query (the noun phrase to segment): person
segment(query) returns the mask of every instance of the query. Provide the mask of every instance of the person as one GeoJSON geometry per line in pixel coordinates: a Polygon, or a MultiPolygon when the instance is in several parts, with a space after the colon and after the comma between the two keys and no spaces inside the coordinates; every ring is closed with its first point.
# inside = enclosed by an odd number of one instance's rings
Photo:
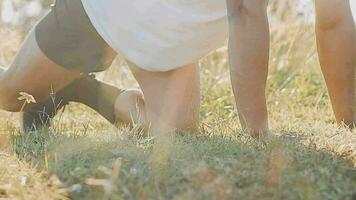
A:
{"type": "Polygon", "coordinates": [[[316,22],[316,28],[318,49],[321,66],[327,85],[337,122],[355,128],[355,87],[356,43],[356,39],[355,24],[350,7],[350,1],[330,0],[326,1],[316,0],[316,11],[317,15],[316,22]]]}
{"type": "Polygon", "coordinates": [[[119,51],[126,58],[134,75],[138,81],[144,97],[144,106],[139,113],[139,119],[148,119],[151,130],[156,127],[173,130],[195,130],[198,125],[200,102],[199,74],[198,59],[222,44],[227,37],[226,5],[210,1],[204,9],[198,9],[201,5],[206,3],[196,1],[193,11],[189,4],[171,0],[172,5],[177,6],[178,10],[166,3],[162,4],[143,1],[118,1],[112,0],[104,3],[96,1],[64,0],[57,0],[49,12],[36,26],[29,34],[9,69],[0,75],[0,108],[15,112],[21,110],[23,102],[17,101],[18,92],[25,92],[34,96],[39,105],[26,105],[23,117],[24,124],[32,124],[34,117],[34,113],[45,117],[45,122],[53,117],[58,109],[64,104],[70,101],[80,102],[98,110],[98,102],[106,108],[100,113],[104,115],[109,114],[107,118],[112,119],[113,113],[106,113],[114,103],[115,118],[123,119],[129,121],[130,117],[135,111],[136,106],[142,98],[140,91],[131,90],[121,93],[120,91],[112,92],[113,88],[109,88],[103,91],[93,91],[103,87],[103,83],[89,78],[87,74],[106,69],[119,51]],[[55,98],[50,98],[50,92],[55,93],[55,98]],[[187,53],[187,49],[196,50],[187,53]],[[97,86],[88,87],[89,83],[97,86]],[[162,16],[171,17],[165,20],[162,16]],[[88,102],[92,97],[94,102],[88,102]],[[217,12],[210,13],[217,8],[217,12]],[[147,16],[147,11],[151,11],[147,16]],[[193,12],[197,12],[194,17],[193,12]]]}
{"type": "MultiPolygon", "coordinates": [[[[228,6],[230,30],[229,51],[232,83],[234,90],[238,108],[240,112],[241,120],[245,128],[251,130],[252,134],[268,133],[268,121],[265,90],[268,70],[269,50],[269,29],[267,13],[267,8],[268,0],[228,0],[228,6]]],[[[355,36],[355,25],[350,6],[349,0],[315,0],[316,16],[316,31],[318,51],[322,70],[326,81],[336,119],[338,123],[353,127],[355,126],[355,88],[354,84],[355,80],[355,49],[356,45],[355,36]]]]}
{"type": "Polygon", "coordinates": [[[17,112],[22,111],[22,130],[26,132],[39,129],[48,126],[55,115],[59,110],[71,101],[83,103],[97,111],[111,123],[130,123],[139,101],[142,97],[141,91],[133,89],[123,90],[96,80],[91,73],[104,70],[110,66],[117,53],[109,47],[92,26],[79,0],[73,2],[58,0],[51,10],[30,32],[17,55],[8,70],[0,69],[0,108],[8,111],[17,112]],[[28,104],[23,109],[24,102],[17,100],[21,92],[25,92],[34,96],[38,104],[28,104]],[[71,9],[64,8],[70,2],[71,9]],[[120,112],[120,116],[115,115],[120,112]]]}
{"type": "MultiPolygon", "coordinates": [[[[229,37],[229,58],[232,83],[241,122],[244,128],[257,137],[268,134],[268,121],[265,90],[269,56],[269,32],[267,12],[268,0],[228,0],[224,1],[202,0],[182,1],[178,0],[160,1],[146,1],[142,0],[128,1],[108,0],[104,3],[97,0],[57,0],[50,13],[44,17],[30,34],[8,71],[2,74],[0,80],[0,107],[7,110],[18,111],[22,103],[16,101],[16,97],[21,90],[35,95],[36,99],[46,102],[40,105],[49,105],[48,95],[52,90],[64,96],[71,96],[66,101],[81,101],[90,105],[87,98],[82,98],[93,88],[91,98],[95,97],[93,108],[98,109],[98,102],[109,102],[104,105],[115,108],[115,118],[127,118],[134,113],[137,104],[142,106],[137,116],[146,119],[155,127],[166,130],[195,130],[199,120],[200,98],[199,71],[198,60],[209,52],[224,44],[225,40],[229,37]],[[91,79],[85,74],[105,69],[119,51],[126,58],[133,73],[143,91],[132,91],[125,94],[118,92],[107,95],[113,88],[98,92],[93,92],[97,87],[78,89],[91,79]],[[66,92],[79,90],[83,92],[66,92]]],[[[348,0],[315,0],[317,15],[317,30],[319,53],[323,71],[326,79],[337,121],[349,125],[353,124],[354,83],[354,26],[348,0]],[[337,47],[343,51],[334,51],[337,47]]],[[[104,84],[93,80],[96,85],[104,84]]]]}

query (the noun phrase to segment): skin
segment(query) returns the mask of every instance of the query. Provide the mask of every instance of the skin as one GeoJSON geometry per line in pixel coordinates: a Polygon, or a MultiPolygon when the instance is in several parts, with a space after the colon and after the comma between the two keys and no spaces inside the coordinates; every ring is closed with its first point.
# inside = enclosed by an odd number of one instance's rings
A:
{"type": "Polygon", "coordinates": [[[336,119],[339,124],[344,124],[351,127],[355,127],[355,76],[356,54],[356,38],[355,23],[351,12],[349,0],[315,0],[316,10],[317,15],[316,20],[316,30],[319,58],[328,89],[336,119]]]}
{"type": "MultiPolygon", "coordinates": [[[[135,89],[127,90],[121,94],[116,98],[115,109],[117,120],[126,124],[139,123],[157,130],[167,132],[179,130],[182,131],[195,131],[198,126],[199,111],[200,107],[199,68],[197,64],[191,64],[169,72],[150,72],[139,69],[135,64],[129,64],[143,91],[135,89]],[[145,104],[143,101],[143,94],[145,97],[145,104]]],[[[20,92],[25,92],[34,96],[35,100],[39,102],[47,99],[52,92],[57,92],[76,79],[80,76],[80,72],[68,70],[56,64],[46,57],[39,48],[35,39],[34,31],[31,31],[22,45],[20,50],[8,70],[0,69],[0,109],[15,112],[19,112],[24,102],[17,100],[20,92]]]]}
{"type": "MultiPolygon", "coordinates": [[[[13,112],[20,112],[24,102],[18,100],[19,94],[21,92],[25,92],[34,96],[37,102],[40,102],[49,98],[51,93],[58,91],[76,79],[80,76],[80,72],[75,70],[68,70],[56,64],[46,57],[39,48],[35,39],[35,35],[34,31],[31,31],[25,40],[10,66],[7,70],[0,69],[0,109],[1,109],[13,112]]],[[[140,90],[127,90],[119,96],[116,102],[117,107],[117,111],[122,113],[118,117],[118,121],[125,123],[131,122],[131,115],[129,114],[136,112],[135,106],[140,99],[142,99],[142,94],[140,90]]]]}
{"type": "MultiPolygon", "coordinates": [[[[268,67],[269,49],[269,32],[268,21],[266,13],[268,0],[227,0],[230,30],[229,47],[230,65],[232,82],[242,125],[246,129],[254,136],[260,136],[268,133],[268,121],[265,90],[268,67]]],[[[347,125],[353,128],[355,121],[355,109],[354,105],[355,101],[354,89],[355,73],[355,25],[352,16],[348,0],[315,0],[317,18],[316,29],[319,56],[322,69],[328,88],[336,118],[338,123],[347,125]]]]}
{"type": "MultiPolygon", "coordinates": [[[[136,113],[136,100],[141,98],[139,93],[130,93],[117,98],[116,107],[117,118],[126,122],[130,121],[130,116],[138,116],[144,119],[146,125],[164,132],[178,130],[194,130],[198,127],[200,103],[199,69],[196,64],[181,67],[169,72],[148,72],[140,69],[131,62],[130,66],[143,91],[145,102],[143,106],[140,102],[141,109],[140,113],[136,113]]],[[[235,12],[230,11],[230,19],[234,19],[231,14],[236,14],[237,19],[247,20],[232,20],[233,34],[243,33],[235,42],[234,37],[230,38],[230,55],[241,52],[243,46],[249,47],[248,52],[262,52],[259,54],[247,54],[240,56],[241,61],[231,56],[233,84],[236,97],[241,93],[247,93],[239,98],[238,105],[242,121],[245,127],[254,127],[257,132],[267,130],[267,112],[264,95],[265,77],[267,73],[268,49],[268,30],[265,16],[259,14],[267,4],[260,8],[259,0],[248,0],[249,9],[253,9],[255,5],[261,9],[253,13],[235,12]],[[257,14],[259,23],[256,27],[253,21],[248,21],[251,14],[257,14]],[[255,57],[263,58],[257,66],[253,61],[255,57]],[[256,77],[257,82],[251,81],[250,76],[256,77]],[[265,68],[264,73],[259,74],[261,68],[265,68]],[[246,18],[240,18],[240,13],[243,13],[246,18]],[[257,40],[254,44],[247,41],[257,40]],[[262,34],[251,34],[258,32],[262,34]]],[[[51,92],[60,90],[80,75],[80,71],[69,71],[55,64],[43,54],[37,45],[33,32],[31,32],[8,70],[0,75],[0,109],[16,112],[20,110],[23,103],[17,100],[19,92],[26,92],[33,95],[37,101],[45,100],[51,92]]],[[[235,8],[239,7],[231,0],[230,5],[235,8]]]]}
{"type": "Polygon", "coordinates": [[[250,132],[253,136],[257,137],[267,132],[268,128],[267,111],[265,90],[268,70],[269,50],[269,31],[267,13],[267,0],[227,0],[230,31],[229,46],[229,54],[230,68],[232,84],[240,119],[243,129],[250,132]]]}
{"type": "Polygon", "coordinates": [[[72,81],[79,77],[80,73],[79,71],[73,71],[65,70],[64,68],[57,65],[50,60],[42,53],[35,40],[35,34],[32,30],[24,42],[12,63],[8,69],[0,75],[0,108],[8,111],[17,112],[21,109],[23,102],[16,100],[20,92],[26,92],[34,96],[37,101],[44,100],[53,91],[51,90],[57,91],[61,89],[72,81]]]}
{"type": "MultiPolygon", "coordinates": [[[[259,137],[268,133],[268,120],[265,89],[268,70],[269,50],[269,30],[267,14],[267,8],[268,0],[227,0],[230,31],[229,46],[229,55],[232,83],[242,126],[254,136],[259,137]]],[[[117,117],[123,121],[130,122],[132,116],[143,119],[142,123],[156,130],[164,131],[185,130],[196,130],[199,120],[200,98],[199,67],[195,64],[184,66],[169,72],[151,72],[145,71],[130,63],[131,70],[141,86],[144,98],[139,90],[129,91],[118,97],[116,103],[116,109],[117,117]]],[[[349,6],[349,0],[315,0],[317,19],[316,29],[319,55],[323,72],[329,91],[337,122],[349,125],[354,124],[354,81],[355,29],[349,6]]],[[[52,90],[57,91],[78,77],[81,72],[75,71],[69,71],[55,64],[43,55],[36,43],[32,31],[7,72],[0,73],[0,108],[11,111],[19,111],[22,105],[17,99],[18,93],[23,91],[33,95],[38,100],[45,99],[52,90]]]]}
{"type": "Polygon", "coordinates": [[[145,112],[148,122],[153,130],[156,132],[186,131],[193,132],[197,130],[199,121],[200,103],[200,77],[198,64],[194,64],[183,66],[175,70],[164,72],[150,72],[141,69],[134,64],[129,62],[129,66],[140,86],[144,95],[145,107],[145,112]]]}

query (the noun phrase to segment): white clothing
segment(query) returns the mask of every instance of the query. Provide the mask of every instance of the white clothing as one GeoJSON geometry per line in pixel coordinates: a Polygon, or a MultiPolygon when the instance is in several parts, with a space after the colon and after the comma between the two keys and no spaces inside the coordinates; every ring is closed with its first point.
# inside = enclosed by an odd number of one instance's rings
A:
{"type": "Polygon", "coordinates": [[[83,5],[92,23],[98,32],[111,47],[126,58],[137,65],[141,68],[150,71],[168,71],[185,65],[194,63],[207,54],[223,45],[228,37],[228,28],[226,4],[226,0],[82,0],[83,5]]]}

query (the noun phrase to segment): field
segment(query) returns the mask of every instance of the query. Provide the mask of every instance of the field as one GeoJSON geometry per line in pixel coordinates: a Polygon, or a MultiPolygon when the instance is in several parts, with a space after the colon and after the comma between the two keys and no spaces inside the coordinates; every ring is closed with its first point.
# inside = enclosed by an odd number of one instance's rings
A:
{"type": "MultiPolygon", "coordinates": [[[[283,21],[271,21],[272,35],[270,69],[268,80],[268,103],[272,132],[281,137],[260,141],[252,138],[242,131],[239,125],[230,85],[226,47],[221,48],[212,53],[201,61],[202,100],[201,125],[198,133],[176,135],[167,137],[163,142],[157,142],[157,138],[142,135],[136,128],[130,129],[126,127],[114,128],[95,113],[82,105],[71,104],[56,119],[50,130],[46,130],[27,135],[20,135],[18,127],[18,115],[0,111],[0,199],[171,199],[175,200],[196,199],[291,199],[329,200],[336,199],[352,200],[356,198],[356,132],[335,125],[331,108],[317,58],[313,26],[306,19],[292,20],[289,15],[283,21]]],[[[16,30],[0,26],[0,65],[8,65],[16,52],[24,34],[16,30]]],[[[99,74],[99,78],[121,87],[135,87],[136,83],[121,58],[119,58],[109,72],[99,74]]]]}

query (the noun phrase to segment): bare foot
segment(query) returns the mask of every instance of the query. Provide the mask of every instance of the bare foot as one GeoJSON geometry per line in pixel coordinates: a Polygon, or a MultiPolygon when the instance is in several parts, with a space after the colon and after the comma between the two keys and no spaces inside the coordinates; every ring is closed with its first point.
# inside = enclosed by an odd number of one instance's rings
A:
{"type": "Polygon", "coordinates": [[[118,122],[131,125],[135,124],[139,124],[143,126],[145,126],[147,122],[146,121],[146,116],[145,111],[143,94],[141,90],[137,89],[130,89],[125,91],[117,97],[115,104],[115,114],[118,122]]]}

